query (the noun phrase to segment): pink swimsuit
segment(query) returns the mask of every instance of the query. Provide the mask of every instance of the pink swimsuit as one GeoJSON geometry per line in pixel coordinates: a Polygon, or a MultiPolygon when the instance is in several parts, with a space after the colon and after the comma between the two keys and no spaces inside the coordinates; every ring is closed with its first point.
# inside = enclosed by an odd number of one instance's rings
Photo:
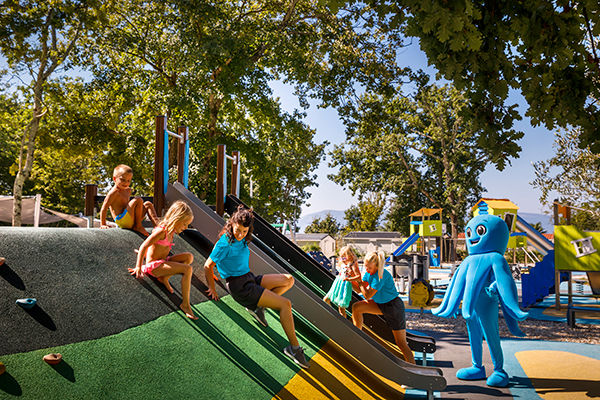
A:
{"type": "MultiPolygon", "coordinates": [[[[163,264],[171,259],[169,255],[166,259],[162,259],[148,262],[147,260],[146,264],[142,265],[141,269],[143,273],[153,276],[152,271],[163,264]]],[[[165,246],[172,247],[174,243],[168,240],[168,232],[165,239],[159,240],[154,244],[165,246]]],[[[166,227],[162,226],[158,228],[166,231],[166,227]]]]}

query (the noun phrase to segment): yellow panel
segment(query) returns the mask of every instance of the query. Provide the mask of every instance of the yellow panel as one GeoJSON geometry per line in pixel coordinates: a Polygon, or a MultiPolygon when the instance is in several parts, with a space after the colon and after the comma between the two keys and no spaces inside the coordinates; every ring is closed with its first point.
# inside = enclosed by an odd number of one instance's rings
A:
{"type": "Polygon", "coordinates": [[[571,225],[556,225],[554,231],[555,267],[559,270],[599,271],[600,271],[600,232],[593,232],[583,231],[571,225]],[[575,247],[571,242],[583,239],[591,236],[590,244],[596,251],[577,257],[575,247]]]}
{"type": "Polygon", "coordinates": [[[334,342],[329,340],[310,361],[310,368],[306,370],[300,370],[272,399],[294,400],[301,399],[338,399],[342,400],[349,399],[404,399],[405,388],[380,376],[365,366],[334,342]]]}
{"type": "Polygon", "coordinates": [[[585,399],[598,393],[598,380],[600,372],[600,361],[592,358],[573,353],[561,351],[534,350],[514,353],[516,357],[537,393],[542,398],[548,400],[560,400],[585,399]]]}

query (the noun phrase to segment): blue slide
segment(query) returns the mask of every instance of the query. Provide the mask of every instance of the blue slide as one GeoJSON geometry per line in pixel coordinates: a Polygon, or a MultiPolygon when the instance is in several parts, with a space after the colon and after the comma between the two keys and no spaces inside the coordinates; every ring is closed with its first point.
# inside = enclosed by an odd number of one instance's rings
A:
{"type": "MultiPolygon", "coordinates": [[[[528,273],[521,275],[522,290],[521,307],[528,307],[535,304],[550,294],[554,293],[555,288],[554,247],[553,243],[545,237],[522,218],[517,216],[516,226],[517,230],[525,233],[529,244],[542,254],[543,259],[530,269],[528,273]]],[[[565,280],[566,276],[561,275],[561,281],[565,280]]]]}
{"type": "MultiPolygon", "coordinates": [[[[404,253],[419,237],[419,233],[415,232],[410,236],[393,252],[393,256],[398,256],[404,253]]],[[[385,261],[389,261],[389,257],[388,259],[385,261]]]]}

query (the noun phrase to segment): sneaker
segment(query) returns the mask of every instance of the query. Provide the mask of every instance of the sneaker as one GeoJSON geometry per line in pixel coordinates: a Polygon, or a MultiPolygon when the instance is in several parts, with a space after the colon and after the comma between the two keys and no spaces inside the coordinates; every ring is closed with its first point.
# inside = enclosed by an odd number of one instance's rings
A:
{"type": "Polygon", "coordinates": [[[250,309],[246,308],[246,309],[256,320],[260,324],[265,327],[268,327],[268,323],[265,316],[263,307],[257,307],[254,311],[250,309]]]}
{"type": "Polygon", "coordinates": [[[283,349],[285,355],[286,355],[291,358],[294,362],[303,368],[308,369],[309,367],[304,354],[304,348],[300,347],[294,352],[291,345],[290,345],[283,349]]]}

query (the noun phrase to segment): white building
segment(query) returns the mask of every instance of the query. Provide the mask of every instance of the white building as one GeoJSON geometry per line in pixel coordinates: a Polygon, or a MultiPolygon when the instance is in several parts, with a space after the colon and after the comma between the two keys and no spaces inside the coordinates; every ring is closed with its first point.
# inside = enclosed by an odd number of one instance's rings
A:
{"type": "Polygon", "coordinates": [[[366,231],[364,232],[357,231],[349,233],[342,238],[345,245],[350,245],[364,255],[368,252],[373,251],[382,250],[387,253],[391,253],[395,250],[402,244],[403,240],[402,234],[398,232],[376,231],[366,231]]]}
{"type": "MultiPolygon", "coordinates": [[[[296,233],[295,236],[296,241],[296,245],[300,247],[313,244],[319,246],[322,252],[326,257],[330,258],[336,254],[336,243],[335,239],[326,233],[310,233],[306,234],[296,233]]],[[[286,234],[286,237],[291,240],[290,234],[286,234]]]]}

